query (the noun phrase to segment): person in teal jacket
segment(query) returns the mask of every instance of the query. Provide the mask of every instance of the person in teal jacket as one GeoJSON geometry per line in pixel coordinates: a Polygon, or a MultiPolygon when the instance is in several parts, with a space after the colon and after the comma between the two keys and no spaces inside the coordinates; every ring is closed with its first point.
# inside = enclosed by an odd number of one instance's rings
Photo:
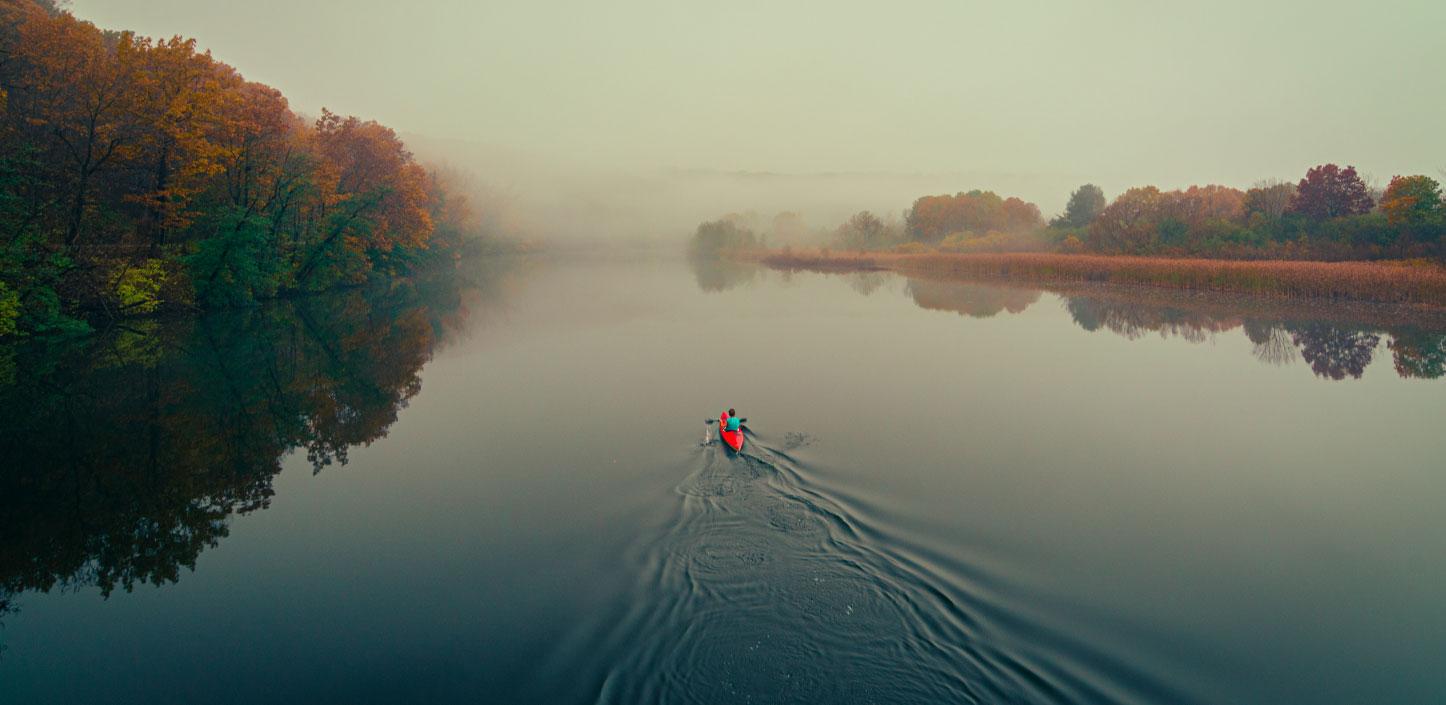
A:
{"type": "Polygon", "coordinates": [[[742,420],[738,416],[734,409],[730,408],[727,413],[729,417],[724,430],[731,431],[735,431],[739,430],[742,420]]]}

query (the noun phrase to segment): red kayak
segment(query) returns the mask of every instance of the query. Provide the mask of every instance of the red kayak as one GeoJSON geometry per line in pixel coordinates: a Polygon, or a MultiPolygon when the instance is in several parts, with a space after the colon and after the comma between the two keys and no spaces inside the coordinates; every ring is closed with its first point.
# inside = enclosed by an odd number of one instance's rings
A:
{"type": "Polygon", "coordinates": [[[721,414],[719,421],[720,437],[727,446],[736,452],[741,450],[744,440],[744,435],[741,429],[733,431],[726,430],[728,415],[726,411],[721,414]]]}

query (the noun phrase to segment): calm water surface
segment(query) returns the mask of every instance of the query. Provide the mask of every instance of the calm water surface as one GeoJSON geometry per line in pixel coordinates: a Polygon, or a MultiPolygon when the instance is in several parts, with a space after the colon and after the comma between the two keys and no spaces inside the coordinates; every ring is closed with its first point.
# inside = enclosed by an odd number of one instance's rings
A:
{"type": "Polygon", "coordinates": [[[64,349],[13,348],[0,353],[0,702],[866,702],[1435,703],[1446,701],[1446,444],[1446,325],[1393,311],[1306,310],[1281,304],[1101,290],[1051,293],[1016,287],[858,275],[788,274],[660,262],[522,261],[446,282],[412,283],[193,321],[142,324],[64,349]],[[730,404],[751,420],[743,454],[725,453],[702,422],[730,404]]]}

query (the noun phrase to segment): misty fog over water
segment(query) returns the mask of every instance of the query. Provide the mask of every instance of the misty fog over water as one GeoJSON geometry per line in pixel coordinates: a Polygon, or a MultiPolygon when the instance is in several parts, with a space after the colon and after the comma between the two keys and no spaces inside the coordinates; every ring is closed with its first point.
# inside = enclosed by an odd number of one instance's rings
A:
{"type": "Polygon", "coordinates": [[[698,222],[731,212],[797,211],[813,226],[832,227],[852,212],[898,213],[919,195],[986,189],[1021,197],[1053,216],[1080,183],[1098,183],[1111,196],[1147,183],[1169,189],[1214,183],[1244,188],[1261,179],[1291,178],[1323,160],[1355,165],[1379,188],[1395,174],[1434,174],[1446,166],[1442,92],[1420,89],[1446,57],[1436,29],[1446,17],[1440,3],[1396,0],[1371,4],[1285,0],[1172,6],[1120,2],[836,4],[824,12],[809,3],[540,5],[514,2],[351,2],[74,0],[73,11],[103,27],[161,37],[194,36],[219,59],[284,92],[296,112],[315,117],[324,108],[380,121],[398,130],[418,154],[470,173],[529,236],[604,243],[685,236],[698,222]]]}
{"type": "Polygon", "coordinates": [[[367,701],[488,698],[500,702],[762,701],[983,702],[1433,702],[1446,685],[1437,664],[1445,628],[1435,594],[1444,577],[1439,380],[1400,370],[1439,370],[1440,322],[1327,318],[1290,306],[1052,294],[1022,287],[856,275],[701,270],[675,258],[612,262],[570,257],[519,260],[456,284],[428,283],[268,308],[239,323],[208,318],[175,330],[99,341],[62,368],[39,368],[22,355],[5,390],[5,452],[22,470],[5,489],[3,689],[17,702],[134,701],[161,685],[178,700],[340,699],[367,701]],[[750,418],[743,453],[725,452],[703,421],[731,405],[750,418]]]}
{"type": "Polygon", "coordinates": [[[38,703],[1299,703],[1446,703],[1446,236],[1443,2],[1299,0],[870,3],[443,0],[0,0],[0,705],[38,703]],[[743,444],[720,434],[733,408],[743,444]]]}

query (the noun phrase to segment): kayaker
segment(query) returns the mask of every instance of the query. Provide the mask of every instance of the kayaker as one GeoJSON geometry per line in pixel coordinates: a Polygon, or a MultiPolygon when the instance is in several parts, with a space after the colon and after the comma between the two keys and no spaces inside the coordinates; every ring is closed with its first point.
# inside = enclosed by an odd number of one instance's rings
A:
{"type": "Polygon", "coordinates": [[[730,408],[727,413],[729,417],[725,427],[725,431],[735,431],[739,430],[742,421],[738,416],[734,409],[730,408]]]}

